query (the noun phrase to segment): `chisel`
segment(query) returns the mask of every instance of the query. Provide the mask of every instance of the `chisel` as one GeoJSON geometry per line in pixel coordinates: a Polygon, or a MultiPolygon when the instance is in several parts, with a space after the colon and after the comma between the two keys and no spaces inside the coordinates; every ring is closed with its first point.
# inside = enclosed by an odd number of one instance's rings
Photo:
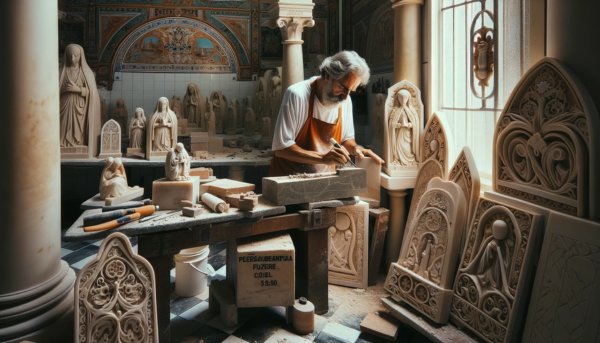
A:
{"type": "Polygon", "coordinates": [[[138,213],[142,216],[150,215],[158,211],[159,207],[151,205],[139,207],[136,208],[116,210],[88,216],[83,218],[83,226],[86,227],[92,226],[118,219],[122,217],[136,213],[138,213]]]}
{"type": "Polygon", "coordinates": [[[128,215],[112,221],[93,226],[84,227],[84,232],[93,232],[106,230],[111,229],[138,219],[141,217],[141,213],[135,213],[128,215]]]}
{"type": "MultiPolygon", "coordinates": [[[[339,149],[343,149],[341,145],[333,138],[330,138],[330,142],[332,143],[334,147],[339,149]]],[[[357,167],[354,162],[350,159],[349,160],[349,161],[353,166],[357,168],[357,167]]]]}

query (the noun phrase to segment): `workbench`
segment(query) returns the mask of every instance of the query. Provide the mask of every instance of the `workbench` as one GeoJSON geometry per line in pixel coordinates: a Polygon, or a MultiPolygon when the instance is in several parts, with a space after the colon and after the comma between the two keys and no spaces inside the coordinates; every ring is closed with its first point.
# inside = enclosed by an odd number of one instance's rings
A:
{"type": "Polygon", "coordinates": [[[156,285],[159,342],[170,342],[170,272],[173,256],[184,249],[272,232],[288,230],[294,242],[296,253],[296,279],[295,288],[296,298],[305,297],[313,303],[317,314],[325,314],[328,310],[328,228],[336,223],[336,207],[357,203],[356,198],[335,202],[326,202],[320,207],[318,203],[309,205],[310,210],[304,210],[298,206],[277,206],[260,197],[258,207],[253,211],[241,211],[232,207],[228,213],[214,213],[206,208],[203,214],[195,218],[189,218],[178,214],[155,223],[151,220],[146,222],[132,222],[111,230],[87,233],[83,231],[83,218],[91,214],[100,213],[102,209],[86,210],[63,236],[63,241],[78,241],[104,238],[114,232],[120,232],[130,237],[138,237],[138,253],[149,261],[154,270],[156,285]]]}

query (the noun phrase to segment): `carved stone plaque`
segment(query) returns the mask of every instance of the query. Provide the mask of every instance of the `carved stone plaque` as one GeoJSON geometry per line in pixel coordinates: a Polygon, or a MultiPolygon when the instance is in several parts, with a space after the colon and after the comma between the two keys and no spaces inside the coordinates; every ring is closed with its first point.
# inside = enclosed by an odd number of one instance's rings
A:
{"type": "Polygon", "coordinates": [[[563,343],[580,342],[597,342],[600,335],[600,280],[600,223],[589,221],[558,213],[553,211],[548,220],[540,258],[534,284],[523,338],[524,342],[540,343],[559,342],[563,343]]]}
{"type": "Polygon", "coordinates": [[[457,158],[448,175],[448,181],[452,181],[459,185],[463,190],[467,203],[467,220],[466,225],[470,225],[480,193],[480,180],[478,171],[474,159],[470,150],[466,145],[457,158]]]}
{"type": "Polygon", "coordinates": [[[154,272],[149,262],[133,252],[131,245],[127,237],[120,233],[113,233],[102,242],[96,258],[88,263],[79,273],[75,285],[74,293],[76,297],[75,314],[75,342],[158,342],[158,330],[156,309],[155,282],[154,272]]]}
{"type": "Polygon", "coordinates": [[[534,264],[537,260],[536,252],[541,238],[540,216],[482,198],[480,198],[474,217],[468,231],[468,236],[454,284],[451,312],[451,321],[461,327],[466,327],[488,342],[496,343],[507,342],[516,342],[521,327],[534,264]]]}
{"type": "Polygon", "coordinates": [[[369,205],[362,201],[355,205],[341,207],[337,208],[337,216],[336,225],[329,228],[329,246],[328,253],[329,283],[366,289],[368,285],[368,229],[369,223],[368,218],[369,205]]]}
{"type": "Polygon", "coordinates": [[[102,128],[101,135],[101,151],[99,157],[100,159],[111,157],[122,157],[121,148],[121,128],[117,122],[113,118],[112,120],[107,121],[102,128]]]}

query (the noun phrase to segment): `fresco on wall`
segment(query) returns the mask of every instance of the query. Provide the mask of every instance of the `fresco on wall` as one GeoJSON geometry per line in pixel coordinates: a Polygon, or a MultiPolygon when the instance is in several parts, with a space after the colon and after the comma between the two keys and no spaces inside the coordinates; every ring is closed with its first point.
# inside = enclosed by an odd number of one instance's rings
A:
{"type": "Polygon", "coordinates": [[[366,54],[367,34],[366,29],[363,23],[359,23],[354,27],[353,34],[353,50],[357,52],[361,57],[365,58],[366,54]]]}
{"type": "Polygon", "coordinates": [[[327,26],[327,20],[322,20],[316,19],[314,27],[308,27],[304,28],[302,36],[303,42],[304,40],[303,46],[304,60],[310,60],[310,55],[314,56],[320,54],[327,55],[327,26]]]}
{"type": "Polygon", "coordinates": [[[187,72],[236,73],[238,68],[237,56],[229,43],[218,31],[202,22],[186,18],[167,18],[151,22],[138,29],[129,36],[118,50],[113,71],[144,72],[152,71],[187,72]]]}
{"type": "Polygon", "coordinates": [[[279,28],[272,29],[268,27],[263,26],[261,29],[261,58],[265,60],[282,60],[283,51],[282,38],[281,32],[279,28]]]}
{"type": "Polygon", "coordinates": [[[380,16],[377,20],[369,39],[371,42],[371,47],[369,50],[369,63],[374,64],[393,60],[394,38],[393,34],[394,32],[394,10],[388,10],[380,16]]]}
{"type": "Polygon", "coordinates": [[[59,21],[59,55],[63,56],[66,48],[69,44],[77,44],[84,47],[84,22],[65,22],[59,21]]]}

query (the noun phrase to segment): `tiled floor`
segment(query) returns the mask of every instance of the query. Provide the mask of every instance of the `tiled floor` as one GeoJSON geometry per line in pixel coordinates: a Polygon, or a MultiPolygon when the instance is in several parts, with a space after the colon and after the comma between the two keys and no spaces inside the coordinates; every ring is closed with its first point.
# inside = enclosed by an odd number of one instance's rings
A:
{"type": "MultiPolygon", "coordinates": [[[[306,342],[329,343],[346,343],[387,342],[371,335],[361,333],[359,325],[367,314],[382,309],[378,299],[385,295],[382,288],[385,275],[381,275],[378,284],[365,290],[329,285],[329,313],[315,316],[315,330],[310,334],[303,336],[296,335],[292,325],[286,324],[284,307],[277,307],[238,309],[238,326],[230,328],[224,326],[219,317],[208,311],[208,291],[194,297],[184,298],[177,296],[175,292],[175,267],[171,272],[171,342],[180,343],[262,343],[302,343],[306,342]]],[[[72,243],[62,243],[61,250],[62,259],[68,262],[77,273],[95,256],[102,241],[87,241],[72,243]]],[[[208,280],[225,279],[225,243],[211,245],[208,262],[216,272],[208,280]]],[[[404,327],[400,332],[397,342],[414,343],[429,342],[423,336],[404,327]]],[[[129,240],[137,253],[137,238],[129,240]]]]}

